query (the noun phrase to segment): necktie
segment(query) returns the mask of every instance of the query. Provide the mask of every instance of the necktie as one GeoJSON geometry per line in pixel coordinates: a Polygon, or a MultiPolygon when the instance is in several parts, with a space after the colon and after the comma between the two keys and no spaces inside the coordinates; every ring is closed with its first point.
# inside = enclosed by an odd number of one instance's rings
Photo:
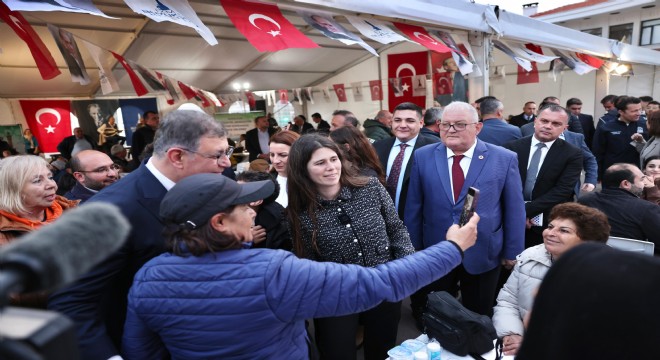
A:
{"type": "Polygon", "coordinates": [[[386,184],[387,189],[393,200],[396,200],[396,192],[398,184],[398,180],[400,175],[403,159],[405,154],[405,150],[408,145],[404,143],[399,144],[400,150],[393,162],[389,175],[387,179],[386,184]]]}
{"type": "Polygon", "coordinates": [[[540,161],[542,150],[546,145],[543,143],[538,143],[536,146],[537,148],[532,157],[527,171],[523,194],[524,196],[524,200],[528,201],[532,200],[532,193],[538,173],[540,161]]]}
{"type": "Polygon", "coordinates": [[[464,177],[464,173],[460,165],[460,162],[464,155],[453,155],[452,174],[452,178],[454,197],[454,201],[457,202],[463,186],[465,178],[464,177]]]}

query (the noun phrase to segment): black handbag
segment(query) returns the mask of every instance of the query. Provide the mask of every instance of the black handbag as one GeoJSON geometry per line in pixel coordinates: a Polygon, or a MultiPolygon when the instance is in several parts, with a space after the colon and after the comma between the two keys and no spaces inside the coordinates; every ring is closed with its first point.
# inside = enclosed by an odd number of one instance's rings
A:
{"type": "Polygon", "coordinates": [[[436,339],[442,347],[459,356],[469,355],[476,359],[483,359],[480,355],[491,351],[494,347],[493,341],[498,337],[491,320],[488,316],[478,314],[467,309],[453,296],[445,291],[429,293],[426,311],[422,316],[424,326],[428,336],[436,339]]]}

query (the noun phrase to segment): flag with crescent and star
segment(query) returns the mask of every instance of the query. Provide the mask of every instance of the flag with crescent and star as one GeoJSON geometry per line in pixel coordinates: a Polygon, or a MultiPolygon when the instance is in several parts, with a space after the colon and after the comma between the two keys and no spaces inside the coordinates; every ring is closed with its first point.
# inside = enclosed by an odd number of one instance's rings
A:
{"type": "Polygon", "coordinates": [[[12,28],[12,29],[27,45],[35,61],[41,75],[44,80],[49,80],[61,74],[54,59],[46,46],[31,26],[19,12],[11,10],[0,0],[0,19],[12,28]]]}
{"type": "Polygon", "coordinates": [[[333,84],[333,86],[334,90],[339,102],[347,102],[347,98],[344,84],[333,84]]]}
{"type": "Polygon", "coordinates": [[[19,100],[20,104],[28,126],[38,141],[40,150],[45,153],[53,152],[57,152],[57,145],[66,137],[72,135],[70,111],[70,101],[66,100],[19,100]]]}
{"type": "Polygon", "coordinates": [[[303,34],[283,16],[277,6],[273,5],[237,0],[221,0],[220,2],[228,16],[234,25],[258,51],[262,52],[269,51],[277,51],[289,48],[318,48],[319,46],[303,34]]]}
{"type": "Polygon", "coordinates": [[[369,81],[369,85],[371,94],[371,100],[374,101],[379,101],[383,100],[382,84],[380,80],[371,80],[373,81],[369,81]]]}
{"type": "Polygon", "coordinates": [[[429,49],[440,53],[447,53],[453,51],[441,42],[432,37],[423,27],[401,23],[393,22],[394,26],[401,31],[413,41],[429,49]]]}
{"type": "Polygon", "coordinates": [[[148,93],[148,91],[136,73],[122,56],[116,53],[111,51],[112,55],[117,59],[127,72],[131,81],[135,91],[138,96],[142,96],[148,93]]]}
{"type": "Polygon", "coordinates": [[[413,80],[415,76],[423,75],[427,74],[428,60],[428,51],[394,54],[388,54],[388,78],[391,80],[388,92],[388,104],[390,109],[394,109],[399,103],[406,102],[412,102],[422,107],[425,107],[425,96],[414,96],[413,89],[413,80]]]}

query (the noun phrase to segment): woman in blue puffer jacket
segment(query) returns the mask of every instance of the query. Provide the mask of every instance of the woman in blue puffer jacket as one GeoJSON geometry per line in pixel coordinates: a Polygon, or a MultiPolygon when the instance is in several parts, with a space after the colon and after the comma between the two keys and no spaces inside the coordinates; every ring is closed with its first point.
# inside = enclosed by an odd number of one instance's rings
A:
{"type": "Polygon", "coordinates": [[[362,311],[385,301],[399,301],[425,285],[443,276],[460,263],[463,251],[473,245],[476,239],[478,215],[462,228],[455,225],[448,230],[448,240],[417,253],[373,268],[311,261],[297,258],[291,252],[267,249],[242,249],[242,243],[251,241],[251,227],[255,214],[248,204],[270,195],[275,188],[271,181],[265,181],[240,184],[218,174],[198,174],[183,179],[170,190],[161,203],[160,213],[167,226],[168,252],[151,260],[136,274],[128,299],[128,310],[122,345],[122,356],[126,359],[307,359],[308,351],[304,319],[348,314],[362,311]]]}

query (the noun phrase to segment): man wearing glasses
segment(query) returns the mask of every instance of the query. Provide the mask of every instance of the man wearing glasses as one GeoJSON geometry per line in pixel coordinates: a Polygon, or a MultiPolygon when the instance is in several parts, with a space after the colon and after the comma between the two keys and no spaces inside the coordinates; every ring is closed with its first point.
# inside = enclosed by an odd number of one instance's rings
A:
{"type": "Polygon", "coordinates": [[[212,117],[202,112],[186,110],[176,110],[164,117],[156,133],[153,155],[138,168],[113,185],[106,188],[91,198],[90,202],[107,202],[117,205],[132,225],[131,233],[122,248],[75,283],[53,294],[49,300],[49,308],[65,314],[75,322],[81,358],[102,360],[121,359],[119,352],[126,311],[126,298],[134,275],[144,263],[163,252],[165,243],[162,237],[163,225],[159,217],[160,202],[170,188],[182,179],[194,174],[205,173],[216,173],[218,177],[230,164],[229,157],[233,150],[228,146],[226,129],[212,117]]]}
{"type": "Polygon", "coordinates": [[[119,173],[120,167],[114,163],[110,157],[102,152],[94,150],[83,150],[72,157],[70,164],[73,175],[76,180],[75,186],[63,196],[70,200],[81,200],[80,203],[84,203],[91,197],[104,188],[116,182],[119,178],[119,173]]]}
{"type": "Polygon", "coordinates": [[[468,190],[471,186],[481,191],[476,201],[476,211],[481,218],[478,230],[477,242],[474,247],[465,252],[463,263],[439,280],[422,289],[411,297],[413,316],[418,320],[426,305],[426,295],[432,291],[447,291],[456,296],[460,286],[464,306],[471,310],[491,317],[501,262],[511,268],[515,263],[515,257],[524,250],[525,215],[521,181],[519,175],[517,158],[513,152],[477,139],[484,123],[478,123],[478,112],[470,104],[462,102],[451,102],[444,110],[439,125],[442,142],[419,149],[413,155],[414,159],[412,168],[404,217],[404,222],[409,231],[413,245],[418,251],[445,240],[443,234],[453,224],[458,223],[468,190]]]}

